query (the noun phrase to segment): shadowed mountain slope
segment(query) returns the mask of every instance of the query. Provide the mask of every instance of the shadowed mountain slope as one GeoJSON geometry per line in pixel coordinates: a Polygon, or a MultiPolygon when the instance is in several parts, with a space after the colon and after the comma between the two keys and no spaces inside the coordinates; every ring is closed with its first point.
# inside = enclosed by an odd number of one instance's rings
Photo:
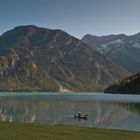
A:
{"type": "Polygon", "coordinates": [[[113,64],[103,56],[86,45],[79,40],[64,32],[60,30],[53,30],[42,28],[36,26],[30,25],[28,26],[20,26],[13,29],[3,34],[0,38],[0,90],[3,91],[58,91],[62,88],[70,89],[68,90],[73,91],[97,91],[101,90],[108,85],[114,80],[120,79],[126,76],[128,73],[127,71],[118,66],[113,64]]]}

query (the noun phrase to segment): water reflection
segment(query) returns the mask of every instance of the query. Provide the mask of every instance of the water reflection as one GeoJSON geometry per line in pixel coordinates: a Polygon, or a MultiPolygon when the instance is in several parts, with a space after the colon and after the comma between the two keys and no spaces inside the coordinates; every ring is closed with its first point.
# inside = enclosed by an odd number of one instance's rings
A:
{"type": "Polygon", "coordinates": [[[61,100],[61,98],[58,100],[53,99],[53,100],[48,99],[43,96],[29,96],[30,97],[26,96],[22,97],[0,97],[0,120],[2,121],[17,122],[40,123],[51,124],[61,124],[78,125],[91,127],[106,128],[124,129],[131,130],[136,130],[140,131],[140,104],[138,103],[120,103],[114,102],[116,103],[111,102],[99,101],[77,101],[71,100],[65,99],[67,100],[61,100]],[[75,119],[73,115],[80,111],[83,114],[88,114],[88,119],[81,119],[79,122],[79,119],[75,119]]]}
{"type": "Polygon", "coordinates": [[[122,102],[121,107],[123,107],[129,111],[130,111],[139,115],[140,115],[140,103],[123,103],[122,102]]]}

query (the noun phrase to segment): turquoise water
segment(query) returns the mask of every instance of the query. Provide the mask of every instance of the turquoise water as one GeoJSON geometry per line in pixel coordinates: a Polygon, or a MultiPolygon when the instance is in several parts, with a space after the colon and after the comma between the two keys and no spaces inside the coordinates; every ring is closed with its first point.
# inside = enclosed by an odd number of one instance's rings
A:
{"type": "Polygon", "coordinates": [[[40,96],[45,95],[50,96],[48,95],[53,96],[53,95],[57,96],[55,95],[59,96],[66,95],[66,96],[71,95],[95,95],[104,94],[102,93],[97,93],[99,92],[91,93],[73,93],[75,92],[67,93],[53,92],[0,92],[0,96],[40,96]]]}
{"type": "Polygon", "coordinates": [[[118,94],[106,94],[97,92],[91,93],[73,93],[75,92],[67,93],[51,92],[0,92],[0,97],[17,97],[32,96],[32,97],[37,96],[44,96],[48,98],[50,97],[55,99],[58,98],[56,99],[61,99],[66,98],[75,100],[79,101],[77,100],[90,101],[97,100],[113,102],[133,102],[140,103],[140,95],[134,95],[136,94],[132,95],[128,94],[129,95],[124,94],[126,95],[118,94]]]}
{"type": "Polygon", "coordinates": [[[35,123],[52,124],[64,124],[82,126],[101,128],[121,129],[126,130],[131,130],[140,131],[140,95],[115,95],[99,93],[56,93],[34,92],[0,92],[0,121],[17,122],[35,123]],[[74,119],[74,115],[78,112],[81,112],[83,115],[88,113],[88,120],[82,120],[74,119]]]}

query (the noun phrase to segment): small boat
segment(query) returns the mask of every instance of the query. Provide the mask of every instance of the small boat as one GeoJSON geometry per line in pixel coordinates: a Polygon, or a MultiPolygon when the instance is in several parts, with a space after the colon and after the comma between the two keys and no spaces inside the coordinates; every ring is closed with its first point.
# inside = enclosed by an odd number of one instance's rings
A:
{"type": "Polygon", "coordinates": [[[78,113],[74,115],[74,119],[83,120],[87,120],[88,118],[88,114],[84,115],[82,115],[79,111],[78,113]]]}

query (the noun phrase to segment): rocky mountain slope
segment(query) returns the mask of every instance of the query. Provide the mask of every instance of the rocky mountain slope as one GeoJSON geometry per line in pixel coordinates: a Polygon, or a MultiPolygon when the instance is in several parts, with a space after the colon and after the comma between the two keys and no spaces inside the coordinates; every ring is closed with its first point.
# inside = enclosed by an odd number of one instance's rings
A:
{"type": "Polygon", "coordinates": [[[124,93],[129,94],[131,93],[136,94],[140,94],[140,72],[137,73],[132,75],[131,75],[128,77],[118,82],[111,85],[107,88],[105,90],[106,93],[121,93],[126,94],[124,93]]]}
{"type": "Polygon", "coordinates": [[[123,34],[117,35],[101,36],[85,35],[82,39],[82,41],[90,46],[94,49],[98,51],[107,57],[114,63],[118,64],[126,69],[131,72],[136,72],[140,71],[140,33],[130,36],[127,36],[123,34]]]}
{"type": "Polygon", "coordinates": [[[120,79],[128,74],[128,72],[118,66],[113,64],[103,56],[86,45],[79,40],[60,30],[52,30],[38,27],[31,25],[27,26],[20,26],[13,29],[3,34],[0,38],[0,90],[3,91],[58,91],[63,88],[68,89],[71,91],[97,91],[101,90],[108,85],[114,80],[120,79]]]}

